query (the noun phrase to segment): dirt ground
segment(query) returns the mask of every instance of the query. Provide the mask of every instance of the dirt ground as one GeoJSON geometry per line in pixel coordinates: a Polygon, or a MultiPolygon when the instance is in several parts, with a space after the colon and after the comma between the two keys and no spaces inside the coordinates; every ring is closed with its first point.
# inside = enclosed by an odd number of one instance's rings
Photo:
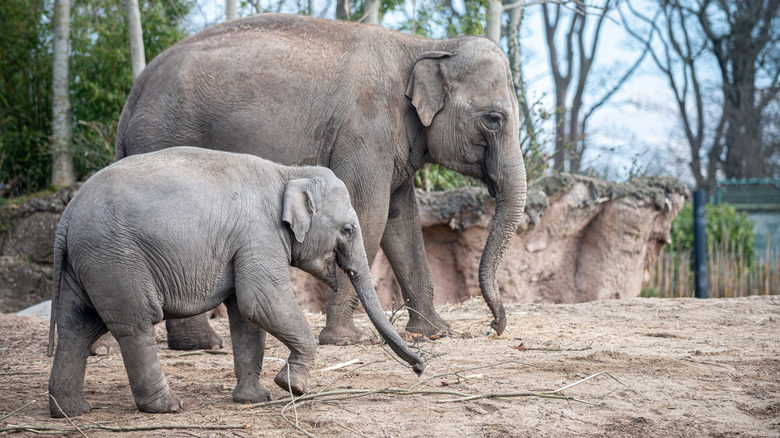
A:
{"type": "MultiPolygon", "coordinates": [[[[310,382],[310,394],[319,394],[314,399],[249,408],[232,402],[233,368],[227,319],[211,320],[228,345],[218,353],[168,351],[163,324],[157,327],[159,354],[170,385],[186,402],[183,412],[157,415],[137,412],[117,348],[107,356],[89,358],[84,392],[94,411],[68,421],[50,419],[46,391],[51,361],[46,355],[48,321],[30,317],[0,314],[0,434],[29,428],[20,434],[33,436],[32,429],[57,434],[72,429],[71,435],[98,436],[115,433],[98,428],[124,430],[123,436],[224,437],[339,436],[399,437],[534,436],[780,436],[780,296],[730,299],[628,299],[568,305],[539,304],[506,306],[510,324],[502,337],[487,336],[490,316],[481,298],[439,308],[458,334],[439,339],[409,340],[423,351],[430,365],[420,379],[380,346],[319,347],[310,382]],[[217,429],[231,426],[243,429],[217,429]]],[[[271,381],[287,355],[286,348],[271,338],[261,379],[278,401],[288,395],[271,381]]],[[[322,314],[308,314],[316,334],[325,323],[322,314]]],[[[362,315],[357,322],[369,330],[370,322],[362,315]]],[[[401,329],[406,322],[403,316],[394,323],[401,329]]]]}

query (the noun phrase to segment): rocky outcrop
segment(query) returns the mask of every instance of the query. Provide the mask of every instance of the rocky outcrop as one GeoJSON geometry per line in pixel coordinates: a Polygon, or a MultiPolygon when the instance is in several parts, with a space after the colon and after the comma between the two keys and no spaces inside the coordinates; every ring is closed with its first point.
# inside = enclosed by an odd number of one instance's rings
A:
{"type": "Polygon", "coordinates": [[[51,290],[53,242],[60,215],[81,184],[75,184],[60,191],[32,197],[23,202],[10,205],[0,209],[0,312],[17,311],[51,298],[51,290]]]}
{"type": "MultiPolygon", "coordinates": [[[[675,179],[655,177],[635,179],[624,183],[611,183],[587,177],[562,174],[543,179],[529,189],[527,205],[523,219],[507,251],[498,274],[500,292],[505,303],[553,302],[568,303],[614,298],[637,297],[653,262],[668,239],[671,222],[683,204],[688,190],[675,179]]],[[[434,276],[437,304],[459,301],[479,294],[478,277],[479,260],[492,219],[495,205],[485,189],[472,187],[442,192],[418,193],[418,204],[428,258],[434,276]]],[[[50,297],[52,244],[59,216],[77,189],[76,185],[59,192],[33,198],[24,203],[3,208],[0,215],[0,312],[18,311],[50,297]]],[[[383,305],[397,308],[402,301],[399,287],[384,255],[380,252],[375,259],[371,272],[383,305]]],[[[304,308],[314,311],[324,311],[325,285],[308,275],[291,267],[291,275],[298,300],[304,308]]]]}

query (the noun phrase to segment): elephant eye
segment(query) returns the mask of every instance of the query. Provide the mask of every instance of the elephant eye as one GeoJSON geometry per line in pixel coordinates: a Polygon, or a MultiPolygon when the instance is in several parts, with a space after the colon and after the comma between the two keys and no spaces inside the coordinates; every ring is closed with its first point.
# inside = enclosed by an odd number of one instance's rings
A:
{"type": "Polygon", "coordinates": [[[492,131],[498,130],[501,124],[501,120],[502,120],[500,116],[496,114],[486,114],[482,116],[482,121],[485,127],[486,128],[492,131]]]}
{"type": "Polygon", "coordinates": [[[348,238],[351,238],[353,233],[353,228],[351,225],[347,225],[343,227],[341,231],[344,236],[348,238]]]}

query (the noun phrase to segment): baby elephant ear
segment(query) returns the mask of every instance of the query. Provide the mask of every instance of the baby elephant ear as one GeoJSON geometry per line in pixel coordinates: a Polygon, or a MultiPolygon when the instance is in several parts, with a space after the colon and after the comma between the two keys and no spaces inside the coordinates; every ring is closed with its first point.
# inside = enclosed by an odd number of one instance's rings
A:
{"type": "Polygon", "coordinates": [[[405,95],[412,100],[412,105],[416,108],[419,117],[424,126],[430,126],[434,117],[443,107],[448,93],[442,65],[440,59],[452,56],[452,53],[435,51],[423,53],[414,66],[405,95]]]}
{"type": "Polygon", "coordinates": [[[310,188],[312,184],[311,180],[305,179],[297,179],[290,181],[287,185],[284,196],[282,220],[289,224],[298,242],[303,242],[306,234],[309,230],[311,225],[312,217],[315,212],[315,208],[310,188]]]}

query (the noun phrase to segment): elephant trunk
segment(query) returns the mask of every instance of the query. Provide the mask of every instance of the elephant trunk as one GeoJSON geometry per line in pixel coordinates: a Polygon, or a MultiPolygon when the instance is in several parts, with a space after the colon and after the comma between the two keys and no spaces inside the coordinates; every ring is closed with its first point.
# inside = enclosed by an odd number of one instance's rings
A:
{"type": "Polygon", "coordinates": [[[490,179],[491,194],[495,195],[495,216],[482,255],[479,268],[479,284],[483,296],[494,317],[491,326],[499,335],[504,331],[506,324],[506,316],[499,292],[496,275],[500,263],[511,239],[515,233],[525,207],[527,185],[525,168],[518,138],[513,136],[508,143],[502,146],[500,139],[492,139],[486,165],[490,179]]]}
{"type": "Polygon", "coordinates": [[[368,264],[364,262],[358,271],[347,271],[347,275],[349,276],[361,302],[369,318],[378,331],[381,336],[398,356],[411,365],[414,371],[418,376],[421,375],[425,367],[423,360],[410,349],[390,323],[383,311],[371,278],[369,272],[368,264]]]}

